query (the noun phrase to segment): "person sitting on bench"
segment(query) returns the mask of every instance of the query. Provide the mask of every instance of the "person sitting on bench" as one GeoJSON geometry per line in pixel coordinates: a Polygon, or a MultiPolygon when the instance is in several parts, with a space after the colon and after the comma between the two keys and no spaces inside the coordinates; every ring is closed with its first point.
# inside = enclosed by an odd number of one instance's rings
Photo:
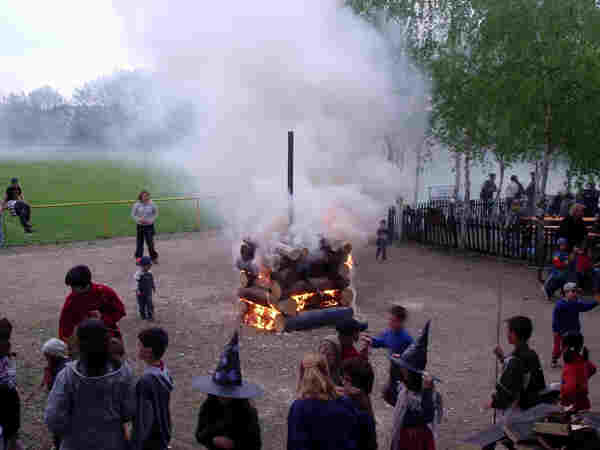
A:
{"type": "Polygon", "coordinates": [[[12,214],[18,216],[23,227],[26,233],[30,233],[33,232],[31,222],[30,224],[31,208],[24,200],[24,195],[17,178],[13,178],[11,181],[11,185],[6,189],[6,193],[4,203],[11,213],[12,214]]]}

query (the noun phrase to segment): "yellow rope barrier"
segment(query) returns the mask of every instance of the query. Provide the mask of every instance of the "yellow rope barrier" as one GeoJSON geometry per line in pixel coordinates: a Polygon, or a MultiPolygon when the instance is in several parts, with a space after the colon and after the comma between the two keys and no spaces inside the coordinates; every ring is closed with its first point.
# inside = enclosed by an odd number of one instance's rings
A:
{"type": "MultiPolygon", "coordinates": [[[[90,206],[115,205],[124,204],[133,204],[138,200],[114,200],[112,201],[99,201],[83,202],[61,203],[51,204],[33,205],[29,205],[33,208],[54,208],[67,207],[90,206]]],[[[151,199],[155,202],[175,201],[190,200],[200,200],[217,196],[204,195],[206,196],[192,196],[174,197],[170,197],[151,199]]]]}

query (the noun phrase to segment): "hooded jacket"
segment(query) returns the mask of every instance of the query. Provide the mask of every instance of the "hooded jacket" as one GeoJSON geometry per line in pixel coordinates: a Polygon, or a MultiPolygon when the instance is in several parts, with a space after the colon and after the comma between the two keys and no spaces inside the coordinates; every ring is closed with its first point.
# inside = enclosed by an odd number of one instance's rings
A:
{"type": "Polygon", "coordinates": [[[132,420],[135,412],[135,402],[132,370],[126,362],[118,367],[110,366],[108,371],[104,376],[93,377],[83,374],[79,361],[69,363],[58,375],[49,396],[45,413],[45,421],[50,431],[62,437],[61,450],[128,450],[124,432],[123,424],[132,420]]]}
{"type": "Polygon", "coordinates": [[[134,422],[132,450],[155,449],[167,449],[171,438],[170,395],[174,387],[173,380],[164,364],[161,368],[155,367],[148,367],[136,385],[136,396],[137,402],[136,413],[134,422]]]}

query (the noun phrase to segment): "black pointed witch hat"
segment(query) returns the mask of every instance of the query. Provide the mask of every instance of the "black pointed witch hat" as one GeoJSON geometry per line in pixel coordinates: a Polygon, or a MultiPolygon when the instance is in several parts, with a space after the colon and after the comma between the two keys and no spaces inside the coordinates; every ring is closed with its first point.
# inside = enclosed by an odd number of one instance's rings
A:
{"type": "Polygon", "coordinates": [[[390,356],[391,361],[399,366],[414,372],[421,373],[424,371],[427,364],[427,356],[430,324],[431,320],[428,320],[417,339],[400,355],[394,355],[390,356]]]}
{"type": "Polygon", "coordinates": [[[197,390],[210,394],[222,397],[237,398],[253,398],[263,395],[262,389],[256,384],[244,382],[242,377],[239,353],[239,339],[238,332],[236,331],[222,353],[217,366],[216,370],[212,376],[207,376],[195,377],[192,381],[192,387],[197,390]]]}

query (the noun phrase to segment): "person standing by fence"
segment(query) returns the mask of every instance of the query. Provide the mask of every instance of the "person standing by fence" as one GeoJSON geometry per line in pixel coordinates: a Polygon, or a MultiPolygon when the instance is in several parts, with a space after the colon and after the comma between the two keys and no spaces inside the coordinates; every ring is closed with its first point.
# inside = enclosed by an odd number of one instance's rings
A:
{"type": "Polygon", "coordinates": [[[494,193],[498,190],[495,181],[496,177],[496,173],[489,174],[489,179],[485,181],[481,189],[480,195],[480,199],[484,202],[484,215],[488,215],[490,210],[493,199],[494,193]]]}
{"type": "Polygon", "coordinates": [[[154,238],[155,230],[154,223],[158,215],[158,208],[152,201],[149,192],[144,190],[138,196],[138,200],[133,206],[131,214],[137,225],[137,239],[135,255],[136,262],[143,256],[144,250],[144,241],[146,242],[151,259],[154,265],[158,263],[158,254],[155,249],[154,244],[154,238]]]}

